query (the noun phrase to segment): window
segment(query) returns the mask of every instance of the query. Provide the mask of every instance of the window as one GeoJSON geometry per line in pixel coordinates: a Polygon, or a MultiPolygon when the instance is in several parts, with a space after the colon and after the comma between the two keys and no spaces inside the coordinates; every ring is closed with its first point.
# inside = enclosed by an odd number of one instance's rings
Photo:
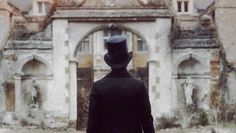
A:
{"type": "Polygon", "coordinates": [[[185,13],[189,12],[189,1],[187,0],[178,0],[177,3],[177,12],[185,12],[185,13]]]}
{"type": "Polygon", "coordinates": [[[50,7],[50,3],[46,2],[45,5],[45,13],[47,13],[49,11],[50,7]]]}
{"type": "Polygon", "coordinates": [[[189,2],[188,1],[184,1],[184,12],[188,12],[189,4],[189,2]]]}
{"type": "Polygon", "coordinates": [[[179,12],[181,12],[182,8],[182,2],[181,1],[177,1],[178,11],[179,12]]]}
{"type": "Polygon", "coordinates": [[[50,7],[50,3],[48,2],[38,2],[38,14],[40,15],[44,15],[49,11],[50,7]]]}
{"type": "Polygon", "coordinates": [[[88,37],[84,39],[79,46],[78,49],[79,52],[88,53],[91,51],[91,47],[89,37],[88,37]]]}
{"type": "Polygon", "coordinates": [[[142,52],[146,52],[147,51],[147,47],[144,41],[139,37],[137,37],[137,51],[142,52]]]}
{"type": "Polygon", "coordinates": [[[38,2],[38,13],[41,14],[43,13],[43,2],[38,2]]]}

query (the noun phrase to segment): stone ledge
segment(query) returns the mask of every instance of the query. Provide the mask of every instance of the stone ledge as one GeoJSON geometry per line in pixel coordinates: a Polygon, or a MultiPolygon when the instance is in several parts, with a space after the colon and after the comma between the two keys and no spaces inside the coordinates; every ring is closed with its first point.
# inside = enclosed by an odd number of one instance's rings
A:
{"type": "Polygon", "coordinates": [[[52,41],[41,41],[30,40],[26,41],[8,41],[8,42],[5,48],[3,49],[41,49],[43,50],[48,49],[52,49],[53,47],[52,41]]]}
{"type": "Polygon", "coordinates": [[[97,21],[101,20],[102,21],[111,20],[115,21],[116,19],[119,20],[127,21],[130,20],[136,21],[144,19],[145,20],[156,20],[153,18],[169,18],[171,17],[168,11],[169,10],[163,9],[122,9],[116,10],[112,9],[106,10],[91,10],[82,9],[78,10],[57,10],[52,17],[55,19],[76,19],[84,21],[97,21]]]}
{"type": "Polygon", "coordinates": [[[175,49],[191,48],[219,48],[219,44],[218,46],[217,41],[216,39],[176,39],[174,42],[173,46],[171,46],[175,49]]]}

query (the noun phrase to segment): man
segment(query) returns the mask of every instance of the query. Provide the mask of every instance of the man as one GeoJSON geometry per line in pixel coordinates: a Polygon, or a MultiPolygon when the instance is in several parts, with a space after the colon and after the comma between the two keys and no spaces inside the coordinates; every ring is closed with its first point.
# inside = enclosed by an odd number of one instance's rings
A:
{"type": "Polygon", "coordinates": [[[89,114],[89,118],[88,122],[87,133],[142,133],[143,130],[146,133],[154,133],[153,120],[151,113],[151,109],[147,90],[144,85],[144,83],[138,80],[133,78],[126,69],[126,67],[132,58],[132,52],[128,53],[126,38],[123,36],[118,35],[111,37],[107,40],[106,44],[108,52],[104,57],[105,62],[111,67],[112,71],[102,79],[94,83],[92,89],[90,97],[89,114]]]}

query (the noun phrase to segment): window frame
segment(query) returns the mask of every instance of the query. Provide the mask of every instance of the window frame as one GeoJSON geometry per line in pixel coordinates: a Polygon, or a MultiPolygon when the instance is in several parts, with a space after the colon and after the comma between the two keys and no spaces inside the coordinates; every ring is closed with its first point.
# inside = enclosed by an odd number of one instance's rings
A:
{"type": "Polygon", "coordinates": [[[176,8],[177,14],[189,14],[190,12],[190,0],[178,0],[176,1],[177,7],[176,8]]]}
{"type": "Polygon", "coordinates": [[[91,36],[87,36],[89,37],[84,38],[80,44],[79,45],[78,49],[78,53],[83,54],[87,54],[85,53],[91,54],[92,50],[92,45],[91,44],[92,40],[91,42],[91,36]],[[89,46],[86,46],[87,45],[89,46]]]}
{"type": "Polygon", "coordinates": [[[37,4],[37,15],[46,15],[47,13],[50,9],[50,7],[51,3],[46,1],[38,1],[37,4]]]}
{"type": "Polygon", "coordinates": [[[136,37],[136,51],[139,53],[147,53],[148,52],[148,48],[146,43],[145,42],[141,37],[137,36],[136,37]],[[138,49],[140,48],[139,45],[139,41],[142,41],[142,50],[138,49]]]}
{"type": "Polygon", "coordinates": [[[184,5],[184,11],[182,11],[186,13],[189,12],[189,1],[183,1],[184,5]]]}

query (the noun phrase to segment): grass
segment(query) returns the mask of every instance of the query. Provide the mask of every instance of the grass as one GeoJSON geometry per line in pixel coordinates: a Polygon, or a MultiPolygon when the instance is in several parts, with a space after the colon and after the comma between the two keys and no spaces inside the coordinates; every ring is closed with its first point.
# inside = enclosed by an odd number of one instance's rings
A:
{"type": "Polygon", "coordinates": [[[236,123],[222,122],[223,123],[219,123],[218,127],[227,128],[236,128],[236,123]]]}

